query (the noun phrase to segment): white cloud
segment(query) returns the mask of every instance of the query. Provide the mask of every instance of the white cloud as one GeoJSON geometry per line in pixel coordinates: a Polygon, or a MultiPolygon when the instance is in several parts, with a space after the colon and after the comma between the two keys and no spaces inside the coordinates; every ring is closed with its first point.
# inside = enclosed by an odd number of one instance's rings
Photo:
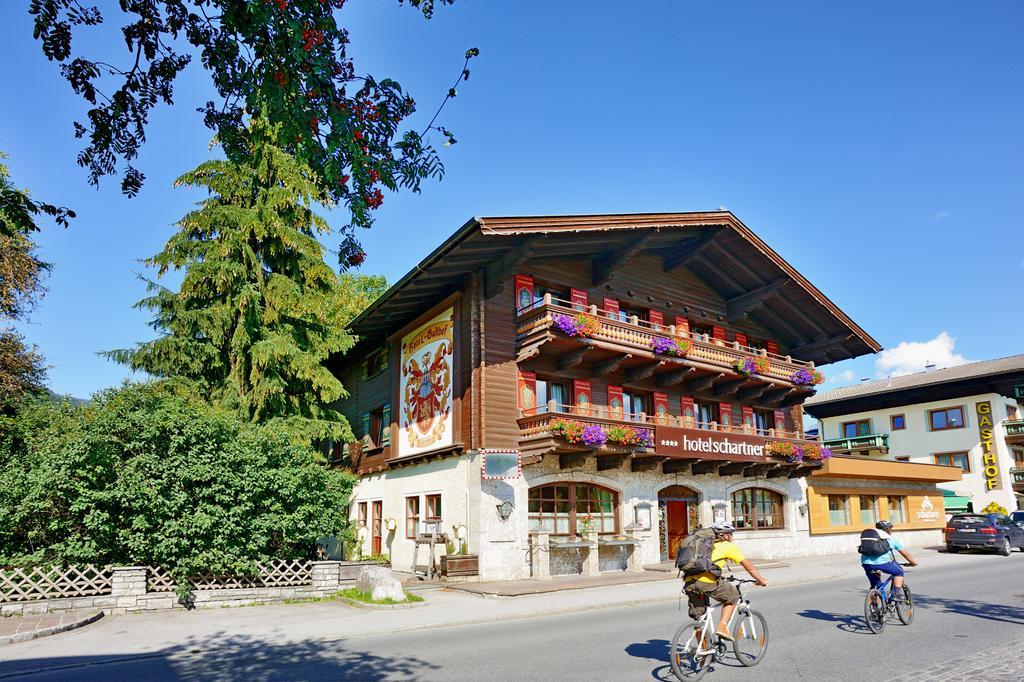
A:
{"type": "Polygon", "coordinates": [[[950,212],[940,210],[934,213],[928,220],[928,222],[932,222],[944,219],[950,216],[950,212]]]}
{"type": "Polygon", "coordinates": [[[949,367],[966,363],[968,360],[954,350],[956,340],[943,330],[933,339],[924,342],[910,341],[902,341],[896,347],[882,351],[875,361],[876,375],[880,377],[904,375],[924,371],[926,364],[933,363],[938,368],[949,367]]]}
{"type": "Polygon", "coordinates": [[[856,378],[856,373],[852,370],[848,369],[833,375],[826,375],[827,377],[826,383],[832,387],[837,388],[852,383],[856,378]]]}

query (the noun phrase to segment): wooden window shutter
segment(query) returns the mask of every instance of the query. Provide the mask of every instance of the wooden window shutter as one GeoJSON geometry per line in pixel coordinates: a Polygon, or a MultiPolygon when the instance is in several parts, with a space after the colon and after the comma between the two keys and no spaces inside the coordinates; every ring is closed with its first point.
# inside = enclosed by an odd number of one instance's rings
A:
{"type": "Polygon", "coordinates": [[[368,358],[364,357],[361,362],[361,378],[365,380],[369,375],[369,371],[368,369],[369,365],[368,358]]]}
{"type": "Polygon", "coordinates": [[[584,290],[572,288],[570,293],[572,306],[578,310],[585,310],[588,304],[588,299],[587,292],[584,290]]]}
{"type": "Polygon", "coordinates": [[[693,397],[683,396],[680,399],[683,424],[686,427],[693,427],[695,423],[695,406],[693,397]]]}
{"type": "Polygon", "coordinates": [[[748,344],[748,339],[746,334],[741,333],[737,332],[735,335],[735,339],[738,344],[742,347],[746,347],[748,344]]]}
{"type": "Polygon", "coordinates": [[[624,405],[623,390],[621,386],[608,385],[607,388],[609,413],[612,419],[624,419],[624,405]]]}
{"type": "Polygon", "coordinates": [[[534,281],[532,276],[527,275],[517,274],[514,279],[515,283],[515,291],[516,301],[515,306],[518,312],[530,309],[533,305],[534,297],[534,281]]]}
{"type": "Polygon", "coordinates": [[[649,321],[654,329],[659,329],[664,326],[664,321],[663,314],[659,311],[653,310],[649,310],[649,321]]]}
{"type": "Polygon", "coordinates": [[[753,408],[750,406],[741,406],[744,431],[748,432],[752,432],[754,429],[753,408]]]}
{"type": "Polygon", "coordinates": [[[573,398],[577,413],[583,415],[588,415],[591,413],[592,401],[592,392],[591,381],[576,379],[573,382],[573,398]]]}
{"type": "Polygon", "coordinates": [[[363,443],[365,448],[373,448],[374,444],[372,441],[370,433],[370,428],[371,418],[369,412],[363,415],[363,443]]]}
{"type": "Polygon", "coordinates": [[[719,405],[719,424],[724,427],[732,427],[732,407],[730,403],[720,402],[719,405]]]}
{"type": "Polygon", "coordinates": [[[785,430],[785,414],[783,410],[775,410],[773,414],[774,418],[774,422],[775,428],[777,432],[785,430]]]}
{"type": "Polygon", "coordinates": [[[765,345],[767,352],[771,354],[778,355],[779,351],[779,347],[777,342],[768,340],[765,345]]]}
{"type": "Polygon", "coordinates": [[[620,311],[619,301],[617,299],[605,297],[603,300],[603,306],[605,311],[610,317],[612,316],[617,317],[620,311]]]}
{"type": "Polygon", "coordinates": [[[536,401],[536,374],[532,372],[521,372],[518,373],[517,385],[517,405],[519,410],[524,414],[535,414],[537,406],[536,401]]]}
{"type": "Polygon", "coordinates": [[[713,338],[715,342],[719,345],[724,345],[726,338],[726,331],[723,327],[717,326],[713,326],[713,338]]]}
{"type": "Polygon", "coordinates": [[[391,402],[385,403],[382,409],[381,430],[381,446],[386,447],[390,445],[391,425],[391,402]]]}
{"type": "Polygon", "coordinates": [[[657,392],[653,394],[653,407],[657,424],[667,424],[669,421],[669,408],[668,395],[664,393],[659,393],[657,392]]]}
{"type": "Polygon", "coordinates": [[[683,336],[689,334],[689,321],[687,318],[680,316],[676,316],[675,319],[676,334],[683,336]]]}

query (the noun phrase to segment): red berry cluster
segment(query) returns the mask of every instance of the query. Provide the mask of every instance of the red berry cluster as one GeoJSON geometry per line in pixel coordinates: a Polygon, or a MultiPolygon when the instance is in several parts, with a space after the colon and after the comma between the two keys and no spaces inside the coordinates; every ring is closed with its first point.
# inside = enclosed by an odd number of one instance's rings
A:
{"type": "Polygon", "coordinates": [[[381,176],[378,170],[370,168],[368,172],[369,178],[370,176],[371,181],[375,183],[379,181],[381,176]]]}
{"type": "Polygon", "coordinates": [[[281,87],[285,87],[286,83],[287,83],[287,79],[285,75],[282,71],[276,71],[273,76],[276,83],[281,87]]]}
{"type": "Polygon", "coordinates": [[[379,208],[383,202],[383,196],[381,190],[378,188],[374,188],[366,197],[366,202],[369,207],[373,209],[379,208]]]}
{"type": "Polygon", "coordinates": [[[360,265],[365,261],[366,255],[364,251],[360,250],[349,254],[346,260],[347,264],[351,267],[356,267],[360,265]]]}
{"type": "Polygon", "coordinates": [[[311,51],[314,46],[321,44],[324,40],[324,35],[322,30],[315,28],[304,28],[302,31],[302,37],[304,42],[303,49],[307,52],[311,51]]]}

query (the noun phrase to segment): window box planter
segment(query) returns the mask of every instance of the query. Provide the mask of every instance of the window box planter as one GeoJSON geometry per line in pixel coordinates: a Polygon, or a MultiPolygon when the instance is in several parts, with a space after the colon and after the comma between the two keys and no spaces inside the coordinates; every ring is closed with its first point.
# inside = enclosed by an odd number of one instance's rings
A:
{"type": "Polygon", "coordinates": [[[469,555],[444,555],[440,557],[441,569],[441,575],[446,577],[453,576],[474,576],[479,574],[479,559],[478,555],[467,554],[469,555]]]}

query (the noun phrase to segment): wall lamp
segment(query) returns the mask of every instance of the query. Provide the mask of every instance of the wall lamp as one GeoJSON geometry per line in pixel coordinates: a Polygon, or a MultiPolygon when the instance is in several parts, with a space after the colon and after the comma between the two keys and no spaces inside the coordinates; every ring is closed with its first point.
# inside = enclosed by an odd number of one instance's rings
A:
{"type": "Polygon", "coordinates": [[[496,506],[497,512],[502,521],[507,521],[514,509],[514,505],[510,501],[506,500],[496,506]]]}

